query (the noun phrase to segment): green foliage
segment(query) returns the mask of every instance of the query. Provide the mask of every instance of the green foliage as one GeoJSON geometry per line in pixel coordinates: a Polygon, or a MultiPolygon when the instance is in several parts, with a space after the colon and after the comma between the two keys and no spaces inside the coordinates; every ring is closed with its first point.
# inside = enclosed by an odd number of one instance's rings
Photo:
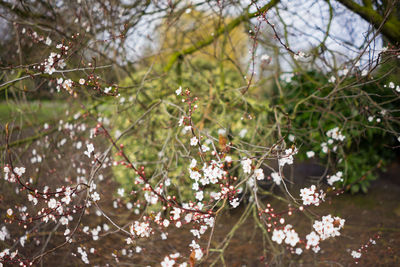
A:
{"type": "MultiPolygon", "coordinates": [[[[191,89],[192,95],[199,98],[197,111],[192,114],[193,122],[197,128],[209,134],[202,139],[214,138],[215,145],[219,146],[218,130],[222,128],[227,131],[227,142],[233,142],[238,148],[247,146],[245,142],[262,145],[272,144],[276,138],[272,135],[274,118],[270,116],[271,109],[267,100],[259,101],[256,96],[247,95],[245,99],[237,88],[245,87],[245,82],[237,70],[228,65],[224,66],[224,83],[222,89],[220,81],[220,68],[216,62],[196,58],[189,64],[182,63],[182,73],[173,72],[165,76],[160,76],[161,68],[153,66],[154,78],[144,71],[135,73],[120,84],[119,92],[121,96],[113,101],[119,102],[124,97],[125,102],[116,106],[112,103],[104,104],[98,111],[110,119],[114,137],[118,129],[122,131],[127,128],[134,127],[118,142],[124,144],[124,150],[129,158],[139,167],[144,160],[148,169],[147,177],[152,177],[151,182],[153,186],[170,179],[172,184],[167,190],[183,199],[193,198],[192,183],[188,174],[188,167],[191,160],[188,153],[183,147],[189,143],[190,135],[182,133],[182,126],[178,126],[178,121],[187,109],[187,104],[181,102],[182,97],[175,94],[175,90],[181,85],[183,91],[187,88],[191,89]],[[150,109],[152,109],[142,121],[136,122],[150,109]],[[248,132],[242,137],[238,134],[244,129],[248,132]],[[161,169],[168,168],[168,176],[161,169]]],[[[136,178],[129,169],[122,166],[113,169],[114,178],[128,191],[138,191],[140,187],[134,184],[136,178]]],[[[239,158],[240,152],[232,151],[231,155],[234,160],[239,158]]]]}
{"type": "MultiPolygon", "coordinates": [[[[177,71],[163,76],[161,67],[153,66],[154,78],[145,71],[135,73],[121,84],[119,102],[123,96],[126,102],[111,109],[111,105],[104,105],[103,110],[113,123],[113,129],[126,129],[134,125],[133,129],[123,137],[122,141],[129,157],[138,162],[145,159],[151,170],[150,176],[163,178],[154,180],[154,185],[169,178],[174,186],[169,188],[183,198],[191,196],[191,186],[187,169],[190,160],[182,149],[182,142],[189,142],[188,137],[183,134],[177,123],[186,107],[180,103],[174,91],[181,85],[191,90],[193,95],[199,97],[198,109],[193,115],[193,121],[199,129],[206,131],[211,136],[218,137],[218,129],[226,128],[228,141],[240,148],[246,142],[256,145],[271,146],[279,139],[278,124],[286,138],[290,133],[296,136],[295,142],[301,151],[296,157],[300,160],[307,160],[306,151],[314,151],[320,163],[326,165],[329,170],[328,175],[343,171],[343,182],[339,184],[353,193],[362,192],[366,193],[372,180],[376,179],[378,170],[386,165],[396,155],[391,148],[396,145],[399,126],[395,118],[400,115],[396,108],[399,104],[395,92],[385,85],[390,81],[390,77],[371,82],[366,78],[351,75],[340,83],[340,88],[327,80],[330,75],[315,71],[309,71],[295,75],[290,83],[281,83],[281,94],[277,87],[264,89],[258,83],[244,97],[239,89],[247,86],[239,72],[232,66],[224,66],[223,81],[221,86],[221,69],[218,62],[195,58],[189,63],[179,61],[177,71]],[[345,140],[331,144],[326,132],[338,126],[342,134],[346,136],[345,140]],[[157,170],[158,163],[169,167],[169,177],[163,177],[163,173],[157,170]],[[138,118],[154,105],[158,105],[149,114],[149,118],[137,123],[138,118]],[[321,143],[327,143],[328,153],[322,151],[321,143]],[[241,138],[239,132],[244,129],[248,132],[241,138]],[[130,102],[134,95],[135,102],[130,102]],[[368,120],[373,116],[373,121],[368,120]]],[[[123,167],[113,171],[117,181],[129,190],[137,190],[132,173],[123,167]]],[[[235,151],[231,156],[237,159],[242,155],[235,151]]]]}
{"type": "Polygon", "coordinates": [[[28,126],[34,124],[38,125],[42,125],[46,122],[53,121],[57,119],[61,114],[63,114],[67,104],[63,102],[59,101],[32,101],[24,103],[17,103],[12,100],[0,102],[0,122],[6,122],[12,118],[16,123],[23,122],[28,126]]]}
{"type": "Polygon", "coordinates": [[[391,147],[396,146],[396,135],[399,131],[399,126],[397,120],[393,119],[399,116],[397,109],[399,102],[393,90],[385,86],[389,81],[384,79],[371,83],[365,78],[360,80],[354,76],[348,76],[337,89],[334,84],[329,82],[326,74],[312,71],[295,75],[291,82],[284,86],[284,97],[277,100],[277,104],[283,106],[291,118],[287,122],[290,126],[286,132],[296,135],[296,144],[301,145],[299,159],[307,160],[306,152],[311,150],[315,152],[321,162],[328,165],[332,174],[338,171],[343,171],[344,175],[343,185],[354,194],[360,191],[366,193],[371,181],[376,179],[378,169],[388,163],[395,155],[391,147]],[[334,148],[337,142],[329,145],[326,132],[338,126],[346,139],[334,148]],[[321,143],[328,143],[329,151],[325,154],[322,149],[321,143]]]}

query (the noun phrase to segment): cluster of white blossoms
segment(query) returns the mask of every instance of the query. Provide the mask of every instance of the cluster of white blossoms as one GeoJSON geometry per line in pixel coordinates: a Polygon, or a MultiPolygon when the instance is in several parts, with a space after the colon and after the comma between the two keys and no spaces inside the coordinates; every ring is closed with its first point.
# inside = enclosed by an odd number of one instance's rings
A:
{"type": "Polygon", "coordinates": [[[328,184],[332,186],[335,182],[341,181],[342,182],[343,180],[342,175],[343,177],[343,173],[340,171],[339,170],[336,174],[329,176],[328,175],[327,182],[328,184]]]}
{"type": "Polygon", "coordinates": [[[321,189],[319,193],[316,191],[316,187],[317,186],[313,185],[309,188],[304,188],[300,190],[300,195],[302,199],[303,203],[303,205],[312,205],[319,206],[320,203],[324,201],[325,197],[325,194],[321,189]]]}
{"type": "Polygon", "coordinates": [[[282,229],[274,229],[272,237],[272,241],[273,241],[279,244],[282,244],[283,241],[287,244],[293,247],[297,246],[296,245],[300,240],[298,235],[290,224],[288,224],[282,229]]]}
{"type": "Polygon", "coordinates": [[[152,232],[152,229],[149,224],[150,223],[144,222],[135,221],[130,227],[130,232],[133,236],[144,237],[149,237],[152,232]]]}
{"type": "Polygon", "coordinates": [[[42,156],[37,153],[36,149],[33,149],[32,152],[32,157],[30,161],[33,164],[37,163],[41,163],[42,161],[42,156]]]}
{"type": "MultiPolygon", "coordinates": [[[[18,175],[20,177],[24,174],[26,170],[25,167],[15,167],[14,169],[14,173],[18,175]]],[[[5,168],[7,168],[6,166],[5,168]]]]}
{"type": "Polygon", "coordinates": [[[100,200],[100,196],[97,192],[93,192],[91,195],[91,199],[95,202],[99,201],[100,200]]]}
{"type": "MultiPolygon", "coordinates": [[[[152,191],[146,191],[144,194],[145,199],[148,203],[149,205],[153,205],[157,203],[158,201],[158,196],[152,191]]],[[[156,189],[160,189],[158,188],[160,187],[156,188],[156,189]]]]}
{"type": "Polygon", "coordinates": [[[56,67],[63,69],[66,65],[66,64],[62,58],[61,59],[62,55],[57,53],[51,52],[49,56],[41,65],[44,69],[44,73],[51,75],[56,71],[56,67]]]}
{"type": "Polygon", "coordinates": [[[271,178],[274,180],[272,181],[278,185],[280,185],[282,180],[282,178],[278,172],[273,172],[272,174],[271,172],[271,178]]]}
{"type": "Polygon", "coordinates": [[[99,234],[101,230],[101,226],[96,226],[98,227],[94,228],[90,231],[92,235],[93,240],[95,240],[95,241],[99,239],[99,234]]]}
{"type": "MultiPolygon", "coordinates": [[[[34,42],[41,42],[48,46],[50,46],[52,42],[51,38],[48,35],[46,38],[42,35],[40,35],[35,31],[33,31],[30,36],[34,42]]],[[[26,34],[27,33],[26,28],[22,28],[21,32],[22,34],[26,34]]]]}
{"type": "MultiPolygon", "coordinates": [[[[200,188],[200,185],[205,186],[211,184],[217,184],[221,182],[229,173],[224,169],[224,162],[232,163],[232,158],[228,155],[222,162],[220,161],[212,160],[208,163],[204,163],[202,168],[200,170],[197,166],[197,159],[192,159],[188,169],[189,171],[190,177],[193,181],[192,188],[194,192],[195,199],[199,201],[203,200],[205,196],[203,189],[200,188]]],[[[234,194],[235,190],[233,185],[226,186],[221,183],[218,191],[210,191],[209,194],[211,200],[218,200],[224,198],[230,199],[229,200],[230,205],[234,208],[238,207],[240,203],[239,198],[232,196],[240,191],[238,189],[234,194]]],[[[242,160],[242,164],[245,173],[251,173],[251,160],[246,158],[242,160]]],[[[260,180],[264,179],[264,174],[262,169],[257,169],[251,177],[260,180]]],[[[203,203],[198,202],[196,207],[203,207],[203,203]]],[[[196,230],[194,233],[198,233],[196,230]]]]}
{"type": "Polygon", "coordinates": [[[371,237],[367,243],[367,244],[362,245],[359,249],[355,250],[352,250],[350,254],[356,260],[355,263],[358,264],[358,259],[360,259],[361,258],[363,253],[368,251],[366,250],[372,245],[376,245],[376,241],[373,239],[371,237]]]}
{"type": "Polygon", "coordinates": [[[173,220],[175,220],[175,221],[179,219],[180,219],[180,215],[182,211],[180,208],[174,207],[174,209],[169,213],[173,215],[173,220]]]}
{"type": "Polygon", "coordinates": [[[28,193],[28,200],[34,204],[32,205],[37,205],[38,201],[38,199],[32,195],[33,194],[28,193]]]}
{"type": "MultiPolygon", "coordinates": [[[[223,177],[227,175],[227,172],[223,168],[223,163],[219,163],[213,159],[209,164],[204,163],[201,170],[196,169],[197,161],[193,158],[189,167],[189,174],[191,179],[194,180],[192,187],[195,193],[195,197],[198,201],[202,201],[204,197],[204,192],[200,189],[200,185],[205,186],[209,184],[217,184],[223,177]]],[[[210,195],[212,198],[217,199],[221,198],[221,196],[227,194],[222,192],[223,188],[221,188],[221,192],[211,192],[210,195]]],[[[201,202],[197,204],[201,206],[201,202]]]]}
{"type": "MultiPolygon", "coordinates": [[[[37,214],[41,221],[46,223],[50,221],[66,226],[73,220],[72,214],[76,213],[76,209],[70,209],[67,205],[71,204],[72,198],[76,196],[75,190],[70,187],[60,187],[50,193],[49,187],[45,186],[39,194],[39,189],[33,190],[27,190],[27,199],[34,205],[38,205],[39,199],[43,199],[47,208],[43,207],[43,209],[39,210],[37,214]]],[[[4,169],[6,180],[14,182],[24,174],[26,170],[25,167],[15,167],[12,172],[10,166],[5,166],[4,169]]],[[[8,217],[17,217],[18,216],[21,221],[26,221],[34,217],[27,212],[27,206],[18,206],[18,213],[14,214],[13,209],[8,209],[7,212],[8,217]]],[[[23,247],[24,247],[27,238],[26,234],[18,239],[23,247]]],[[[4,228],[0,233],[0,241],[5,235],[4,228]]],[[[33,183],[32,177],[25,184],[27,186],[33,183]]],[[[31,154],[36,155],[35,149],[31,154]]]]}
{"type": "Polygon", "coordinates": [[[8,165],[3,168],[4,174],[4,179],[9,182],[13,183],[17,181],[15,175],[15,174],[20,177],[24,174],[26,170],[25,167],[15,167],[13,171],[13,173],[8,165]]]}
{"type": "MultiPolygon", "coordinates": [[[[212,228],[214,224],[214,220],[215,221],[213,217],[197,216],[200,214],[188,213],[187,212],[184,219],[186,223],[188,223],[192,221],[192,220],[197,223],[198,223],[196,227],[195,228],[190,230],[190,231],[194,237],[200,239],[202,235],[206,232],[208,228],[212,228]]],[[[197,241],[193,240],[192,244],[196,242],[197,241]]]]}
{"type": "MultiPolygon", "coordinates": [[[[326,134],[329,138],[327,142],[325,142],[321,143],[322,152],[325,153],[327,153],[329,149],[328,150],[328,146],[334,144],[336,140],[338,142],[343,142],[345,139],[346,138],[342,133],[339,128],[340,127],[336,127],[326,132],[326,134]]],[[[334,145],[332,149],[332,151],[336,152],[338,146],[336,145],[334,145]]]]}
{"type": "Polygon", "coordinates": [[[303,52],[301,51],[296,54],[294,54],[293,58],[296,60],[304,59],[306,58],[306,54],[303,52]]]}
{"type": "MultiPolygon", "coordinates": [[[[374,116],[370,115],[372,116],[368,116],[368,122],[372,123],[374,120],[375,119],[375,120],[378,124],[379,123],[383,120],[379,117],[375,118],[377,119],[374,118],[376,117],[374,116]]],[[[384,116],[386,112],[384,109],[382,112],[381,110],[381,115],[382,115],[384,116]]]]}
{"type": "MultiPolygon", "coordinates": [[[[315,221],[313,225],[314,230],[306,236],[305,249],[312,249],[316,254],[320,249],[319,244],[321,240],[324,240],[330,237],[340,236],[339,230],[343,228],[345,220],[338,217],[333,217],[330,215],[326,215],[328,216],[323,216],[321,221],[315,221]]],[[[272,236],[272,241],[280,244],[284,243],[293,247],[295,247],[298,243],[302,243],[298,235],[291,225],[287,224],[283,229],[274,228],[272,236]]],[[[302,250],[295,249],[297,254],[301,254],[302,250]]]]}
{"type": "Polygon", "coordinates": [[[3,226],[0,231],[0,240],[3,241],[6,239],[10,238],[10,236],[9,232],[5,226],[3,226]]]}
{"type": "Polygon", "coordinates": [[[55,81],[57,81],[57,85],[56,88],[59,93],[61,89],[62,88],[67,91],[71,94],[72,94],[73,90],[72,92],[73,81],[70,79],[64,79],[60,77],[55,81]]]}
{"type": "MultiPolygon", "coordinates": [[[[326,135],[334,140],[339,141],[344,141],[346,137],[343,135],[342,134],[339,128],[340,127],[336,127],[326,132],[326,135]]],[[[328,142],[329,144],[329,141],[328,142]]]]}
{"type": "Polygon", "coordinates": [[[251,159],[245,158],[244,157],[241,161],[241,163],[243,170],[245,174],[249,174],[251,173],[252,165],[251,167],[252,162],[251,159]]]}
{"type": "Polygon", "coordinates": [[[200,260],[203,256],[203,252],[199,245],[193,240],[192,239],[192,243],[188,246],[192,248],[195,254],[194,256],[196,260],[200,260]]]}
{"type": "Polygon", "coordinates": [[[86,251],[81,248],[83,247],[79,247],[78,246],[77,251],[81,256],[81,260],[86,264],[89,264],[89,261],[88,256],[86,251]]]}
{"type": "Polygon", "coordinates": [[[91,143],[90,143],[85,146],[87,146],[87,150],[85,151],[84,152],[85,155],[90,158],[92,153],[94,150],[94,145],[91,143]]]}
{"type": "MultiPolygon", "coordinates": [[[[9,256],[9,257],[11,260],[15,258],[15,256],[19,255],[18,254],[18,250],[14,251],[15,252],[10,252],[10,249],[5,249],[1,252],[0,253],[0,259],[5,258],[5,256],[9,256]]],[[[0,264],[2,264],[1,262],[0,264]]]]}
{"type": "Polygon", "coordinates": [[[331,215],[327,215],[322,217],[321,221],[315,221],[313,225],[314,230],[318,233],[322,241],[330,237],[340,236],[340,230],[343,228],[345,220],[338,217],[332,217],[331,215]]]}
{"type": "Polygon", "coordinates": [[[384,87],[390,87],[388,88],[396,90],[396,92],[400,93],[400,87],[399,85],[395,85],[393,82],[389,82],[389,83],[388,85],[384,85],[384,87]]]}
{"type": "Polygon", "coordinates": [[[204,185],[208,184],[210,183],[215,184],[226,175],[227,175],[227,173],[223,168],[223,164],[213,160],[212,159],[211,164],[207,165],[205,162],[202,168],[203,174],[203,178],[200,179],[200,182],[204,185]]]}
{"type": "Polygon", "coordinates": [[[187,263],[185,262],[178,265],[174,265],[176,264],[176,260],[181,256],[180,253],[177,252],[164,257],[163,261],[160,263],[162,267],[171,267],[176,266],[183,267],[187,267],[187,263]]]}
{"type": "Polygon", "coordinates": [[[64,197],[61,200],[61,202],[63,202],[67,205],[72,201],[71,196],[75,196],[77,195],[73,194],[72,193],[71,187],[67,186],[65,189],[64,193],[64,197]]]}
{"type": "Polygon", "coordinates": [[[280,158],[279,159],[279,166],[282,167],[287,164],[292,166],[294,158],[292,157],[298,152],[297,148],[288,148],[290,149],[286,149],[284,154],[280,156],[282,157],[280,158]]]}
{"type": "Polygon", "coordinates": [[[194,236],[200,239],[201,235],[203,235],[206,231],[208,228],[208,226],[206,225],[201,225],[199,229],[191,229],[190,231],[193,235],[194,236]]]}
{"type": "MultiPolygon", "coordinates": [[[[199,212],[203,209],[204,204],[200,202],[196,203],[191,202],[187,203],[182,203],[182,208],[178,207],[173,207],[169,213],[170,214],[169,219],[163,218],[160,211],[154,218],[154,222],[167,229],[173,222],[176,228],[180,228],[183,223],[190,223],[192,222],[197,224],[190,231],[194,238],[199,240],[204,235],[209,228],[213,227],[215,219],[208,214],[199,212]]],[[[203,187],[209,184],[216,184],[228,174],[224,169],[224,163],[214,160],[203,164],[201,170],[198,166],[197,160],[193,158],[190,162],[188,170],[190,177],[193,181],[192,190],[193,188],[195,197],[198,201],[202,201],[204,197],[204,193],[200,188],[200,183],[203,187]]],[[[143,223],[135,222],[135,224],[131,226],[131,233],[141,237],[148,237],[151,233],[149,223],[143,223]]],[[[180,253],[175,253],[164,257],[161,266],[187,266],[187,263],[177,263],[180,253]]],[[[199,261],[203,256],[203,251],[196,240],[192,240],[192,242],[189,246],[193,252],[194,258],[199,261]]],[[[222,185],[220,188],[220,192],[210,192],[210,198],[218,199],[227,194],[235,188],[226,188],[222,185]]],[[[127,242],[132,242],[132,240],[128,237],[127,242]]],[[[165,235],[161,238],[166,239],[165,235]]]]}
{"type": "Polygon", "coordinates": [[[362,258],[361,257],[362,255],[363,254],[354,250],[351,252],[351,256],[356,259],[362,258]]]}

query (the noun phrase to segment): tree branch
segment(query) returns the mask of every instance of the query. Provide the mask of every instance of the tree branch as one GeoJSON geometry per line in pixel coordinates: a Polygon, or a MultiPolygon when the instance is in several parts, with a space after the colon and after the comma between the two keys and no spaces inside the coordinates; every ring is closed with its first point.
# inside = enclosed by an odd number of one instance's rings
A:
{"type": "Polygon", "coordinates": [[[165,71],[169,71],[175,62],[180,58],[186,55],[189,55],[209,45],[221,35],[227,33],[231,31],[243,22],[255,17],[268,10],[280,2],[280,0],[271,0],[270,2],[261,8],[257,12],[249,13],[247,12],[233,20],[228,24],[224,27],[220,27],[215,34],[205,39],[198,42],[192,46],[177,52],[173,53],[164,69],[165,71]]]}
{"type": "MultiPolygon", "coordinates": [[[[372,5],[362,6],[351,0],[336,0],[353,12],[359,15],[365,20],[373,25],[377,29],[383,23],[384,17],[375,10],[373,9],[372,5]]],[[[381,33],[390,40],[393,44],[400,43],[400,21],[392,15],[387,22],[383,25],[381,33]]],[[[393,5],[397,4],[398,0],[393,1],[393,5]]]]}

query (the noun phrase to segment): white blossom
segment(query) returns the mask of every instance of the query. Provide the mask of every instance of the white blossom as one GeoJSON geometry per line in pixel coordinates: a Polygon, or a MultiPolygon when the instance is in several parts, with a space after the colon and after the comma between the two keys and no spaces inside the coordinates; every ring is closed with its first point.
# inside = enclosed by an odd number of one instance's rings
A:
{"type": "Polygon", "coordinates": [[[316,232],[312,231],[311,233],[306,236],[307,244],[307,246],[318,246],[320,239],[319,235],[316,232]]]}
{"type": "Polygon", "coordinates": [[[241,163],[244,173],[250,174],[251,172],[251,163],[252,163],[251,159],[243,158],[241,162],[241,163]]]}
{"type": "Polygon", "coordinates": [[[90,158],[91,157],[91,153],[94,151],[94,147],[92,143],[88,144],[87,145],[87,151],[84,152],[85,155],[90,158]]]}
{"type": "Polygon", "coordinates": [[[57,203],[56,199],[53,198],[49,200],[48,205],[49,208],[53,209],[57,207],[57,203]]]}
{"type": "Polygon", "coordinates": [[[327,179],[328,184],[332,186],[335,182],[342,181],[343,181],[342,175],[344,174],[340,171],[336,173],[337,174],[332,175],[329,177],[327,179]]]}
{"type": "Polygon", "coordinates": [[[192,137],[190,140],[190,145],[192,146],[196,146],[198,144],[198,140],[197,137],[192,137]]]}
{"type": "Polygon", "coordinates": [[[181,95],[182,91],[182,87],[181,86],[174,92],[178,95],[181,95]]]}
{"type": "Polygon", "coordinates": [[[288,148],[290,149],[286,149],[284,154],[279,159],[279,166],[283,167],[283,166],[287,164],[289,165],[293,164],[293,155],[297,154],[298,150],[295,148],[288,148]]]}
{"type": "Polygon", "coordinates": [[[285,233],[286,235],[285,242],[286,244],[290,244],[292,247],[296,246],[296,245],[300,240],[298,234],[292,229],[290,230],[289,230],[285,233]]]}
{"type": "Polygon", "coordinates": [[[100,200],[100,196],[97,192],[93,192],[91,195],[92,200],[96,202],[100,200]]]}
{"type": "Polygon", "coordinates": [[[240,203],[238,198],[234,198],[234,199],[230,201],[231,206],[234,208],[238,207],[240,203]]]}
{"type": "Polygon", "coordinates": [[[310,151],[306,152],[307,157],[310,158],[314,157],[315,156],[315,152],[313,151],[310,151]]]}
{"type": "Polygon", "coordinates": [[[256,169],[254,172],[254,176],[255,176],[257,180],[263,180],[264,178],[264,174],[263,170],[259,168],[260,169],[256,169]]]}
{"type": "Polygon", "coordinates": [[[351,256],[356,259],[357,259],[361,258],[362,254],[361,253],[354,250],[351,252],[351,256]]]}
{"type": "Polygon", "coordinates": [[[280,230],[274,229],[272,237],[272,241],[273,241],[279,244],[282,244],[283,240],[287,237],[286,236],[283,230],[280,230]]]}

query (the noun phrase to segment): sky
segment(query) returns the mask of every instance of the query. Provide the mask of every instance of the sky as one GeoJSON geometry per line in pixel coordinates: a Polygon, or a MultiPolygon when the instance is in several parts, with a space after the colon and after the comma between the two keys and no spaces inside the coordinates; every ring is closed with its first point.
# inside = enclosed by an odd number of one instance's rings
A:
{"type": "MultiPolygon", "coordinates": [[[[324,37],[329,21],[329,7],[326,1],[322,0],[283,0],[277,5],[281,22],[275,9],[267,13],[267,17],[276,25],[278,32],[282,33],[283,25],[282,21],[287,25],[289,34],[288,40],[290,48],[295,51],[302,51],[306,53],[310,48],[318,45],[324,37]]],[[[371,28],[370,24],[365,21],[360,17],[347,9],[337,2],[331,1],[334,12],[330,28],[330,34],[325,43],[328,49],[335,52],[336,60],[339,64],[357,56],[366,37],[371,28]]],[[[127,45],[130,52],[128,56],[133,61],[138,59],[141,55],[140,51],[149,47],[155,51],[159,50],[159,43],[153,40],[149,41],[145,36],[156,36],[156,26],[161,22],[155,18],[149,17],[139,24],[131,34],[127,41],[127,45]]],[[[240,15],[242,8],[233,7],[226,9],[226,14],[234,17],[240,15]]],[[[376,42],[372,43],[371,49],[375,49],[380,50],[383,45],[379,37],[376,42]]],[[[361,58],[361,65],[368,63],[370,52],[361,58]]],[[[282,63],[283,69],[290,71],[291,67],[289,63],[282,63]]],[[[245,7],[251,2],[247,0],[239,2],[242,7],[245,7]]],[[[326,57],[332,62],[332,58],[331,54],[326,53],[326,57]]],[[[260,1],[258,5],[261,6],[269,1],[260,1]]],[[[187,3],[195,4],[200,1],[187,1],[187,3]]],[[[264,51],[258,51],[258,55],[264,54],[264,51]]],[[[255,6],[249,12],[256,11],[255,6]]],[[[263,28],[270,27],[264,23],[263,28]]],[[[191,12],[191,9],[187,9],[186,12],[191,12]]],[[[280,51],[284,52],[283,47],[280,51]]]]}
{"type": "MultiPolygon", "coordinates": [[[[267,18],[276,25],[277,30],[281,35],[283,32],[283,24],[287,25],[289,35],[288,40],[290,48],[295,51],[302,51],[306,53],[313,47],[317,46],[323,38],[329,22],[329,7],[326,0],[282,0],[278,5],[279,16],[275,9],[270,10],[267,14],[267,18]]],[[[334,13],[330,29],[330,34],[326,41],[326,45],[328,49],[335,52],[337,62],[344,62],[350,58],[355,58],[358,54],[367,34],[371,29],[371,25],[357,15],[349,11],[339,3],[332,0],[331,2],[334,13]]],[[[152,16],[147,16],[134,28],[128,33],[128,38],[126,42],[127,59],[132,62],[141,58],[145,49],[151,49],[156,53],[160,47],[158,39],[163,37],[157,34],[157,26],[162,21],[160,17],[165,14],[159,13],[152,16]]],[[[251,2],[250,0],[237,1],[238,5],[233,7],[229,6],[225,9],[225,14],[234,17],[241,15],[244,8],[248,6],[251,2]]],[[[373,49],[381,50],[382,44],[379,37],[376,42],[372,43],[371,48],[361,60],[361,64],[368,63],[369,58],[373,49]]],[[[200,8],[217,11],[217,1],[211,1],[212,4],[200,8]]],[[[181,7],[192,4],[193,6],[199,3],[201,0],[187,0],[182,3],[181,7]]],[[[281,67],[289,72],[291,68],[290,60],[286,63],[283,62],[281,67]]],[[[0,32],[4,30],[5,21],[0,18],[0,32]]],[[[262,6],[270,1],[265,0],[260,0],[257,5],[262,6]]],[[[166,5],[166,0],[157,0],[156,2],[161,5],[166,5]]],[[[263,22],[262,27],[270,32],[269,26],[263,22]]],[[[260,49],[256,54],[260,56],[266,52],[260,49]]],[[[326,53],[328,61],[332,61],[332,56],[326,53]]],[[[108,39],[107,35],[102,34],[99,38],[108,39]]],[[[194,7],[186,9],[185,12],[190,13],[194,7]]],[[[254,5],[249,12],[257,11],[254,5]]],[[[146,11],[154,11],[154,5],[146,11]]],[[[210,29],[210,34],[212,34],[213,29],[210,29]]],[[[125,18],[129,21],[129,15],[125,18]]],[[[127,3],[132,1],[123,0],[127,3]]],[[[283,46],[280,51],[284,52],[283,46]]],[[[247,61],[252,59],[248,56],[247,61]]],[[[220,4],[225,1],[220,0],[220,4]]],[[[254,18],[253,22],[257,22],[254,18]]]]}

